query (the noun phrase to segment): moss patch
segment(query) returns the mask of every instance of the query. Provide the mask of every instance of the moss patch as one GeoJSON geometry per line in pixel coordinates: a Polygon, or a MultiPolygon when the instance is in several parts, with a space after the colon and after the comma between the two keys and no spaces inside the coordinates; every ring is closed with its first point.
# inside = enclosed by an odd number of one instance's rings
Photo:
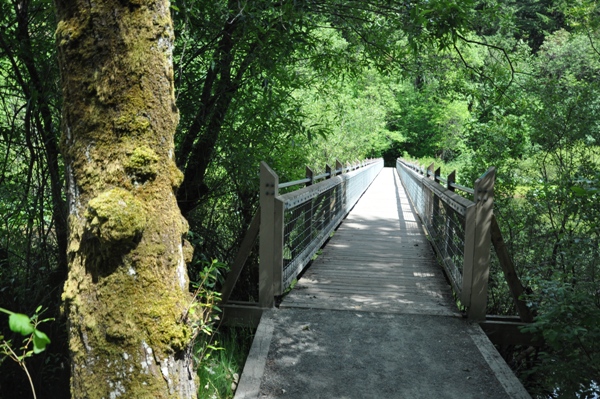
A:
{"type": "Polygon", "coordinates": [[[175,163],[176,162],[170,161],[169,164],[169,178],[171,182],[171,187],[172,185],[173,189],[177,189],[182,183],[184,178],[184,174],[178,169],[175,163]]]}
{"type": "Polygon", "coordinates": [[[138,147],[140,148],[135,148],[125,163],[125,170],[131,177],[134,182],[143,183],[156,177],[159,170],[159,164],[160,158],[153,150],[147,147],[138,147]]]}
{"type": "Polygon", "coordinates": [[[88,209],[85,215],[88,222],[89,230],[104,244],[111,244],[131,241],[140,235],[146,225],[146,215],[142,204],[129,192],[120,188],[116,188],[102,193],[95,198],[89,201],[88,209]]]}
{"type": "MultiPolygon", "coordinates": [[[[150,123],[147,117],[137,115],[129,113],[123,113],[120,117],[116,118],[115,122],[115,128],[117,132],[121,134],[134,135],[140,135],[146,133],[150,128],[150,123]]],[[[135,98],[132,95],[131,98],[135,98]]]]}

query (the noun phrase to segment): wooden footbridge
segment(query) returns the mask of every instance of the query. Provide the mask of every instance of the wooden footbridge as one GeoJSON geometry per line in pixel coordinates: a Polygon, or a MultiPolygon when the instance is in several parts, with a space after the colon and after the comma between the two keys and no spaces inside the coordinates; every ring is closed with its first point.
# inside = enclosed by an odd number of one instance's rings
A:
{"type": "MultiPolygon", "coordinates": [[[[516,329],[516,323],[508,323],[508,328],[486,318],[487,284],[492,236],[497,250],[503,251],[493,216],[493,167],[477,180],[473,189],[454,184],[454,174],[443,180],[433,168],[420,169],[399,159],[396,168],[384,168],[382,159],[347,167],[340,164],[317,177],[308,169],[306,180],[280,184],[277,176],[264,162],[261,167],[261,206],[223,290],[225,317],[258,326],[257,334],[235,398],[361,398],[365,397],[410,398],[414,397],[527,398],[528,394],[498,354],[480,326],[501,340],[510,337],[510,328],[516,329]],[[257,234],[260,238],[259,302],[254,303],[229,302],[230,292],[257,234]],[[356,370],[371,362],[384,366],[384,370],[356,370]],[[279,190],[299,184],[306,186],[281,195],[279,190]],[[470,200],[457,194],[457,189],[473,196],[470,200]],[[278,308],[274,308],[275,298],[282,298],[278,308]],[[372,377],[381,382],[364,384],[372,377]]],[[[511,283],[517,299],[520,285],[511,283]]]]}
{"type": "Polygon", "coordinates": [[[379,175],[335,233],[311,267],[304,274],[295,287],[283,300],[280,307],[290,307],[355,310],[391,313],[409,313],[439,315],[457,315],[458,311],[454,302],[450,288],[438,264],[418,218],[414,212],[397,175],[393,169],[385,168],[379,175]]]}

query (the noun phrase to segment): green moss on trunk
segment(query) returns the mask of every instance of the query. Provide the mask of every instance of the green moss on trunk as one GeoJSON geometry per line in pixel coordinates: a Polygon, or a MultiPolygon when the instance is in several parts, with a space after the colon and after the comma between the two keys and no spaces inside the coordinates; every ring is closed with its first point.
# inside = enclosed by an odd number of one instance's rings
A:
{"type": "Polygon", "coordinates": [[[168,1],[136,1],[102,0],[91,3],[81,0],[57,0],[58,27],[56,33],[64,94],[62,148],[67,164],[70,212],[69,275],[63,295],[68,316],[72,365],[72,394],[74,398],[187,398],[196,396],[195,375],[191,368],[191,329],[182,319],[190,301],[185,263],[190,251],[183,238],[188,228],[175,202],[174,190],[181,182],[181,174],[173,162],[173,137],[178,118],[174,97],[171,56],[173,38],[168,1]]]}

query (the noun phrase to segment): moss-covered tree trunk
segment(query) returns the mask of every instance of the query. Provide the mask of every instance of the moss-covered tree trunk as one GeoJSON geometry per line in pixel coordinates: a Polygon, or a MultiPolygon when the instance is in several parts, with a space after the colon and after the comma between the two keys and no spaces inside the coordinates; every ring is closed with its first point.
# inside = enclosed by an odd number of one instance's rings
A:
{"type": "Polygon", "coordinates": [[[174,96],[172,69],[173,32],[168,0],[56,0],[58,23],[56,38],[59,53],[64,99],[62,149],[65,157],[68,181],[69,221],[69,275],[63,295],[67,311],[72,368],[72,394],[74,398],[187,398],[196,396],[195,373],[192,368],[190,343],[192,330],[185,315],[190,303],[186,263],[190,256],[189,246],[183,237],[188,227],[177,206],[174,192],[183,179],[173,160],[173,137],[178,119],[174,96]]]}

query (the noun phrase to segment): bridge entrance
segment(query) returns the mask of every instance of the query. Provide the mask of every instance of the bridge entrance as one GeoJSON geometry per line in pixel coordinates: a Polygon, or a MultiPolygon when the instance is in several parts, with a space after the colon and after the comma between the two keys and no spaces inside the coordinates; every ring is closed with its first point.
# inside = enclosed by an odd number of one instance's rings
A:
{"type": "Polygon", "coordinates": [[[270,309],[263,312],[254,343],[235,398],[528,398],[530,397],[497,352],[479,325],[463,318],[457,309],[447,282],[395,170],[391,168],[384,168],[288,295],[284,297],[279,309],[270,309]]]}

